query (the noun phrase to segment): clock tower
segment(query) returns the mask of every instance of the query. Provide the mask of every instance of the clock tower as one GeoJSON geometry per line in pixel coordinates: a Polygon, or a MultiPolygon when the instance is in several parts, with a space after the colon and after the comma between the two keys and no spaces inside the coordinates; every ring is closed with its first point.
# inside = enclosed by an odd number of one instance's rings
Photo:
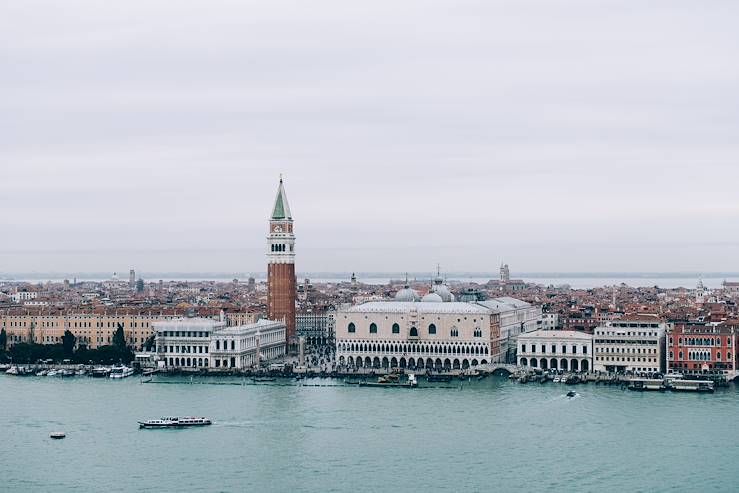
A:
{"type": "Polygon", "coordinates": [[[278,189],[269,223],[269,234],[267,238],[268,276],[268,319],[273,320],[284,320],[287,329],[286,336],[287,352],[292,353],[297,344],[296,337],[296,321],[295,314],[296,292],[296,282],[294,262],[295,256],[294,243],[293,222],[281,176],[278,189]]]}

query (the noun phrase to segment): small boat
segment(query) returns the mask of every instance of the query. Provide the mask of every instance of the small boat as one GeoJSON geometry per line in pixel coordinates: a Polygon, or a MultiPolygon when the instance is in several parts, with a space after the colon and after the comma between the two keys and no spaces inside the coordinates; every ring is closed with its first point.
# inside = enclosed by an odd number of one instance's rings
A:
{"type": "Polygon", "coordinates": [[[52,377],[57,376],[61,376],[60,373],[61,373],[60,370],[52,369],[48,371],[47,376],[52,377]]]}
{"type": "Polygon", "coordinates": [[[46,370],[38,370],[40,371],[36,372],[36,376],[47,376],[48,371],[46,370]]]}
{"type": "Polygon", "coordinates": [[[70,377],[75,376],[75,370],[67,369],[65,369],[61,371],[61,376],[64,377],[70,377]]]}
{"type": "Polygon", "coordinates": [[[108,377],[110,373],[111,370],[109,368],[101,367],[95,367],[92,371],[92,376],[96,378],[108,377]]]}
{"type": "Polygon", "coordinates": [[[13,366],[4,372],[6,373],[4,374],[13,375],[18,375],[19,373],[18,367],[17,366],[13,366]]]}
{"type": "Polygon", "coordinates": [[[408,374],[408,378],[407,382],[400,382],[397,375],[380,376],[376,382],[371,382],[363,381],[359,382],[359,386],[374,387],[403,388],[412,388],[417,387],[418,383],[415,374],[408,374]]]}
{"type": "Polygon", "coordinates": [[[570,398],[574,397],[578,394],[574,391],[570,391],[568,392],[567,392],[566,396],[570,398]]]}
{"type": "Polygon", "coordinates": [[[53,432],[50,434],[50,438],[55,439],[62,439],[66,436],[64,432],[53,432]]]}
{"type": "Polygon", "coordinates": [[[141,429],[173,428],[197,427],[210,425],[213,423],[210,419],[203,417],[163,417],[165,418],[148,420],[138,423],[141,429]]]}
{"type": "Polygon", "coordinates": [[[113,379],[119,379],[128,377],[133,375],[134,371],[132,368],[125,366],[115,366],[111,368],[109,377],[113,379]]]}

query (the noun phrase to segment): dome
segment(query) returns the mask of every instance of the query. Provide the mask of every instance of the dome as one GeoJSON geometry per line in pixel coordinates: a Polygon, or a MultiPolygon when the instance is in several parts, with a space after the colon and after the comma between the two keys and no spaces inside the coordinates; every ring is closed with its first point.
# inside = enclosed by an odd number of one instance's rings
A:
{"type": "Polygon", "coordinates": [[[442,301],[447,302],[451,302],[456,300],[453,295],[448,288],[448,287],[442,284],[435,287],[434,292],[436,294],[440,297],[442,301]]]}
{"type": "Polygon", "coordinates": [[[442,302],[444,301],[440,295],[434,292],[432,292],[427,294],[420,300],[423,302],[442,302]]]}
{"type": "Polygon", "coordinates": [[[395,301],[408,302],[413,302],[419,300],[419,296],[417,292],[409,287],[405,287],[397,292],[395,296],[395,301]]]}

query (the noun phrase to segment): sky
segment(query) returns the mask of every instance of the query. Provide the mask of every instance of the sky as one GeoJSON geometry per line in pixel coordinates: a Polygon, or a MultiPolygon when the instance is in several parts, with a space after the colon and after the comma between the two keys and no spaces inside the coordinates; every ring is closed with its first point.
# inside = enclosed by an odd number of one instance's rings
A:
{"type": "Polygon", "coordinates": [[[432,271],[437,263],[454,272],[494,271],[505,261],[513,272],[602,272],[739,271],[739,28],[739,2],[566,0],[402,1],[82,1],[4,0],[0,12],[0,272],[207,272],[265,272],[267,222],[281,172],[295,221],[299,272],[432,271]]]}

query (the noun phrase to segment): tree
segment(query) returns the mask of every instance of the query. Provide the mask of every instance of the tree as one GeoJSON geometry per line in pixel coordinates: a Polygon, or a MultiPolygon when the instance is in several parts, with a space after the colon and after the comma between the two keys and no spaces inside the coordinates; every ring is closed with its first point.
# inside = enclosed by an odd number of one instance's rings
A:
{"type": "Polygon", "coordinates": [[[123,326],[122,324],[118,323],[117,329],[113,337],[113,345],[118,348],[122,350],[127,348],[123,326]]]}
{"type": "Polygon", "coordinates": [[[151,335],[151,336],[147,338],[144,345],[144,349],[147,351],[152,351],[152,348],[156,347],[155,346],[155,335],[151,335]]]}
{"type": "Polygon", "coordinates": [[[7,342],[7,334],[5,328],[3,328],[0,332],[0,352],[4,352],[6,348],[7,342]]]}
{"type": "Polygon", "coordinates": [[[62,343],[64,351],[64,355],[68,358],[71,358],[73,355],[76,342],[76,338],[70,330],[66,329],[62,338],[62,343]]]}

